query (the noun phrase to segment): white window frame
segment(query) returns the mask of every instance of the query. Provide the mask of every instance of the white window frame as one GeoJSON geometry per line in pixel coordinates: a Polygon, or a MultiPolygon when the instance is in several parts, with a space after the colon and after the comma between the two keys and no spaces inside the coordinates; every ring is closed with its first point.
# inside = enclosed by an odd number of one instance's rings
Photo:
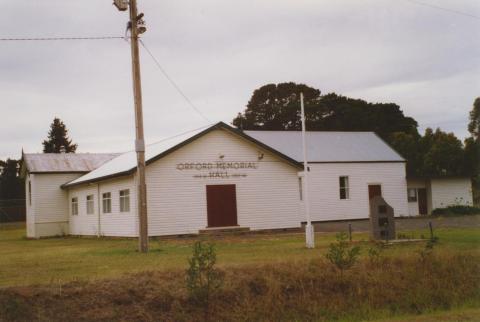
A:
{"type": "Polygon", "coordinates": [[[298,177],[298,181],[299,195],[299,200],[302,201],[303,201],[303,181],[302,177],[298,177]]]}
{"type": "Polygon", "coordinates": [[[350,199],[349,176],[339,176],[339,199],[342,200],[348,200],[350,199]],[[342,178],[344,178],[344,186],[342,186],[342,178]],[[342,198],[342,191],[344,191],[344,198],[342,198]]]}
{"type": "Polygon", "coordinates": [[[29,180],[28,183],[28,190],[29,204],[31,207],[32,203],[32,189],[31,180],[29,180]]]}
{"type": "Polygon", "coordinates": [[[78,198],[79,197],[72,197],[71,200],[71,210],[72,216],[76,216],[79,215],[78,198]]]}
{"type": "Polygon", "coordinates": [[[408,202],[418,202],[418,195],[417,188],[407,188],[407,196],[408,202]],[[411,196],[410,193],[412,191],[414,191],[414,196],[411,196]]]}
{"type": "Polygon", "coordinates": [[[104,192],[106,193],[102,193],[102,213],[107,214],[112,213],[112,203],[111,192],[104,192]]]}
{"type": "Polygon", "coordinates": [[[119,196],[120,212],[130,212],[130,189],[124,189],[119,191],[119,196]]]}
{"type": "Polygon", "coordinates": [[[86,214],[89,215],[94,214],[95,210],[94,205],[94,195],[92,194],[86,196],[86,214]]]}

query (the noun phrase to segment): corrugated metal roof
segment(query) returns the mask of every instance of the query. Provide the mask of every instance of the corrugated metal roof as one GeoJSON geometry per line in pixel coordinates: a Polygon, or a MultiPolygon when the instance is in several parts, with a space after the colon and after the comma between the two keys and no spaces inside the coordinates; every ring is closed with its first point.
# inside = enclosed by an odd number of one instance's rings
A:
{"type": "MultiPolygon", "coordinates": [[[[402,162],[403,158],[372,132],[307,132],[307,143],[309,162],[354,162],[377,161],[391,161],[402,162]]],[[[243,133],[277,151],[285,156],[298,162],[303,162],[301,146],[301,132],[288,131],[245,131],[243,133]]],[[[99,180],[110,177],[131,172],[137,167],[136,152],[131,151],[114,158],[91,172],[66,184],[66,187],[77,184],[99,180]]],[[[223,122],[216,125],[210,125],[157,142],[146,146],[146,161],[151,160],[203,132],[220,124],[228,128],[223,122]]]]}
{"type": "Polygon", "coordinates": [[[38,173],[67,172],[89,172],[99,167],[108,161],[120,155],[119,153],[37,153],[33,154],[27,153],[22,155],[26,167],[30,173],[38,173]]]}
{"type": "MultiPolygon", "coordinates": [[[[136,154],[134,151],[130,151],[119,156],[106,163],[97,169],[81,177],[66,184],[65,186],[75,185],[83,182],[87,182],[101,178],[123,173],[128,172],[135,168],[137,164],[136,154]]],[[[156,143],[152,144],[146,146],[145,157],[147,161],[189,139],[212,126],[210,125],[195,130],[172,137],[164,139],[156,143]]]]}
{"type": "MultiPolygon", "coordinates": [[[[306,132],[307,154],[308,162],[373,162],[377,161],[390,162],[400,162],[405,160],[401,156],[381,139],[374,132],[330,132],[306,132]]],[[[301,131],[245,131],[246,134],[299,162],[303,162],[302,143],[301,131]]]]}

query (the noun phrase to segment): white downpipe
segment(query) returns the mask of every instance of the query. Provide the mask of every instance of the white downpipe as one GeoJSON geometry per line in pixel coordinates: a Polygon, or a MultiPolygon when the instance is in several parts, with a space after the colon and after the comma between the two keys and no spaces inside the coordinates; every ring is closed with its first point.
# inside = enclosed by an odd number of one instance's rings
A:
{"type": "Polygon", "coordinates": [[[309,194],[309,190],[308,177],[309,171],[307,158],[306,137],[305,113],[304,110],[304,100],[303,93],[300,93],[301,109],[302,133],[303,158],[304,160],[304,174],[303,178],[304,194],[304,202],[306,218],[306,225],[305,229],[306,239],[306,248],[315,248],[314,233],[314,229],[311,223],[310,211],[309,194]]]}
{"type": "Polygon", "coordinates": [[[97,206],[98,218],[98,222],[97,237],[101,237],[101,208],[100,201],[101,203],[100,192],[100,183],[97,183],[97,206]]]}

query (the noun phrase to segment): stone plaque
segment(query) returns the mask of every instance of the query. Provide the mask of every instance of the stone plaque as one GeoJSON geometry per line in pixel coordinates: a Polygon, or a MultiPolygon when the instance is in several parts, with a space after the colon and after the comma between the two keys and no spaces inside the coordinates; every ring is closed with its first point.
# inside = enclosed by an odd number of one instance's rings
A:
{"type": "Polygon", "coordinates": [[[371,235],[373,239],[378,240],[388,240],[395,239],[395,230],[394,209],[380,196],[374,196],[370,201],[370,217],[371,235]]]}

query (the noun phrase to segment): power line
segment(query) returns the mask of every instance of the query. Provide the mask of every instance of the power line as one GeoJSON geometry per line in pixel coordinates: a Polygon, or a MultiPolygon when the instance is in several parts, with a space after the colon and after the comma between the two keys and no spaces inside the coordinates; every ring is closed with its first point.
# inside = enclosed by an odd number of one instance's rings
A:
{"type": "MultiPolygon", "coordinates": [[[[210,124],[201,127],[190,130],[177,134],[160,139],[151,143],[146,144],[146,147],[150,147],[163,142],[191,133],[205,129],[209,128],[208,127],[213,125],[214,124],[210,124]]],[[[126,151],[120,152],[120,154],[125,154],[131,152],[135,152],[135,150],[130,150],[126,151]]]]}
{"type": "MultiPolygon", "coordinates": [[[[15,37],[1,38],[0,37],[0,41],[61,41],[84,40],[99,40],[120,39],[127,40],[129,37],[121,36],[95,36],[91,37],[22,37],[13,38],[15,37]]],[[[197,114],[198,114],[206,121],[210,123],[210,119],[203,114],[193,103],[181,89],[168,74],[165,69],[161,66],[159,62],[141,39],[139,41],[144,48],[151,57],[155,63],[162,73],[173,86],[177,91],[187,102],[197,114]]]]}
{"type": "Polygon", "coordinates": [[[140,39],[139,40],[140,43],[149,55],[152,58],[156,65],[162,73],[173,86],[177,91],[186,101],[194,111],[206,121],[210,123],[211,123],[211,120],[202,113],[193,103],[180,88],[168,74],[165,70],[160,64],[153,54],[146,46],[144,42],[140,39]]]}
{"type": "Polygon", "coordinates": [[[18,38],[0,38],[0,41],[55,41],[74,40],[96,40],[117,39],[123,39],[126,37],[120,36],[99,36],[95,37],[40,37],[18,38]]]}
{"type": "Polygon", "coordinates": [[[446,11],[448,12],[457,14],[480,20],[480,16],[473,15],[468,13],[456,10],[443,7],[415,0],[405,0],[413,4],[420,5],[436,9],[446,11]]]}

